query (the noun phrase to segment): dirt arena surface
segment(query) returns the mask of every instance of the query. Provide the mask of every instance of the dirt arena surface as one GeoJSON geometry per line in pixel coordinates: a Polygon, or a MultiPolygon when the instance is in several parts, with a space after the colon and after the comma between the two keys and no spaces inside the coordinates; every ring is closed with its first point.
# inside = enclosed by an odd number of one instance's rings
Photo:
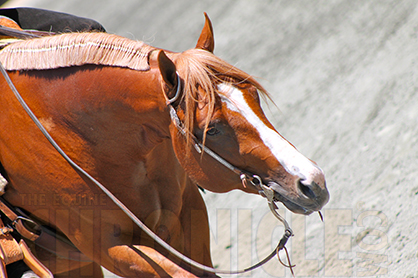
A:
{"type": "MultiPolygon", "coordinates": [[[[359,1],[260,1],[126,0],[122,1],[50,0],[8,1],[7,6],[29,6],[55,10],[95,19],[104,25],[108,32],[143,41],[155,46],[175,51],[183,51],[194,46],[204,22],[203,12],[207,12],[212,20],[215,34],[215,54],[256,77],[268,89],[279,110],[273,105],[265,105],[265,110],[275,127],[305,155],[317,162],[325,172],[331,199],[323,211],[324,224],[317,214],[306,217],[292,214],[281,206],[280,212],[290,223],[295,235],[288,245],[296,277],[418,277],[418,182],[417,178],[418,144],[418,10],[416,1],[359,1]]],[[[208,208],[211,222],[213,262],[220,269],[243,268],[255,263],[273,249],[282,234],[284,228],[270,214],[265,200],[258,196],[234,192],[227,194],[213,194],[208,192],[204,195],[208,208]]],[[[290,271],[274,260],[262,268],[239,277],[291,277],[290,271]]]]}

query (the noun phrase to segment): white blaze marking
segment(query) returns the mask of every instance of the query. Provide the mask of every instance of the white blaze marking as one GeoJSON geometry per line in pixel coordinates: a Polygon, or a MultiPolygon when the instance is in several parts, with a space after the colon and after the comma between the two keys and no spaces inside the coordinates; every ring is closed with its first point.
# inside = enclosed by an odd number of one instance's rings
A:
{"type": "Polygon", "coordinates": [[[299,152],[293,146],[274,130],[267,126],[254,112],[247,103],[243,95],[242,91],[230,85],[224,84],[219,84],[218,89],[223,92],[225,96],[220,95],[222,101],[226,104],[228,109],[240,113],[258,132],[263,143],[267,146],[275,157],[288,173],[299,177],[306,180],[308,182],[312,182],[312,177],[322,171],[308,159],[299,152]]]}

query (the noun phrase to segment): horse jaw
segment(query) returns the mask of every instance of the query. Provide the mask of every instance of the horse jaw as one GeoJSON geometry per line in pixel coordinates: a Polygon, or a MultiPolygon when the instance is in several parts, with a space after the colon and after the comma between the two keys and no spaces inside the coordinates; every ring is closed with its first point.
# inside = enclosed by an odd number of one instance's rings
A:
{"type": "Polygon", "coordinates": [[[202,30],[199,38],[195,48],[200,49],[202,49],[210,52],[213,53],[214,49],[214,37],[212,25],[210,20],[207,14],[205,13],[204,12],[205,18],[205,24],[202,30]]]}

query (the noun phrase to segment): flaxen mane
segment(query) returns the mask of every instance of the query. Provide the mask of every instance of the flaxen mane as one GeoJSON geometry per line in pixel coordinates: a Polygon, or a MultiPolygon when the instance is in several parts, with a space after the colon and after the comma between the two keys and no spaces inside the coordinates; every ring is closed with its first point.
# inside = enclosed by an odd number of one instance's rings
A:
{"type": "Polygon", "coordinates": [[[119,36],[105,33],[70,33],[60,35],[27,40],[10,44],[0,51],[0,61],[7,70],[40,70],[53,69],[62,67],[77,66],[88,64],[104,65],[126,67],[136,70],[149,70],[148,53],[155,49],[142,42],[130,40],[119,36]]]}
{"type": "MultiPolygon", "coordinates": [[[[105,33],[68,33],[60,35],[27,40],[10,44],[0,51],[0,61],[7,70],[43,70],[74,66],[79,66],[89,64],[125,67],[141,71],[149,70],[148,56],[151,51],[157,49],[139,41],[135,41],[118,36],[105,33]]],[[[207,118],[206,129],[214,111],[216,95],[219,93],[216,86],[221,82],[226,82],[231,84],[244,82],[252,85],[263,95],[269,97],[265,90],[253,77],[229,64],[207,51],[199,49],[191,49],[181,53],[166,53],[174,62],[180,77],[184,80],[183,99],[185,106],[185,117],[184,121],[186,129],[192,131],[194,123],[194,115],[198,99],[204,98],[209,108],[207,118]],[[201,91],[205,95],[199,95],[199,86],[201,91]]]]}

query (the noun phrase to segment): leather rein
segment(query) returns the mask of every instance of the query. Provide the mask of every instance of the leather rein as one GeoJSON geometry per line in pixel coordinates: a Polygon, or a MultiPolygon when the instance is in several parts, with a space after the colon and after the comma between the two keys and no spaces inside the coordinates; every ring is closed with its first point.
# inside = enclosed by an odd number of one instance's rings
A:
{"type": "MultiPolygon", "coordinates": [[[[6,81],[23,108],[38,128],[50,143],[57,151],[73,168],[91,181],[115,203],[134,223],[156,242],[169,252],[184,262],[192,266],[205,272],[221,274],[239,274],[251,271],[265,264],[277,254],[279,260],[285,267],[289,267],[293,275],[292,264],[291,266],[285,245],[293,233],[285,219],[276,211],[277,207],[275,204],[274,191],[263,183],[260,177],[249,173],[236,167],[228,162],[220,156],[204,145],[193,135],[195,149],[200,153],[203,151],[207,154],[239,176],[244,185],[249,181],[254,187],[258,189],[260,194],[267,199],[269,208],[277,219],[284,224],[285,232],[274,251],[264,259],[258,263],[250,267],[244,269],[232,271],[228,270],[220,270],[204,265],[189,258],[172,247],[159,237],[150,229],[104,186],[71,159],[61,148],[55,141],[33,113],[20,94],[14,85],[2,63],[0,61],[0,70],[6,81]],[[285,265],[280,259],[278,251],[285,249],[289,265],[285,265]]],[[[184,129],[182,124],[177,115],[176,111],[172,105],[179,97],[181,89],[181,85],[180,78],[177,73],[178,84],[175,97],[171,99],[167,100],[167,105],[170,111],[170,115],[173,122],[181,134],[185,135],[189,132],[184,129]]]]}

